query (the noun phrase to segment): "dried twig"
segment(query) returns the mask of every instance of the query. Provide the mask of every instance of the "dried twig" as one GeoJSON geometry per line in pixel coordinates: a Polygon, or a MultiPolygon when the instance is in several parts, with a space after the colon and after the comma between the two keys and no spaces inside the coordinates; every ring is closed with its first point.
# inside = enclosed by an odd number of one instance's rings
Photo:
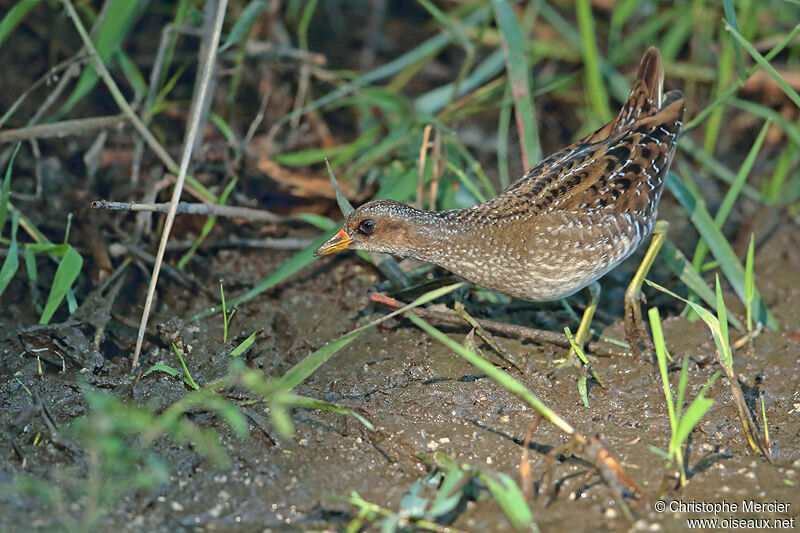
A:
{"type": "Polygon", "coordinates": [[[217,52],[227,0],[221,0],[217,7],[216,18],[214,26],[214,36],[209,47],[202,74],[202,81],[194,98],[193,112],[185,140],[180,168],[178,172],[171,202],[171,206],[166,218],[162,235],[158,250],[139,329],[132,365],[133,369],[137,367],[154,294],[167,243],[175,217],[178,205],[191,158],[192,147],[197,136],[201,117],[199,112],[201,105],[205,100],[210,83],[217,52]]]}
{"type": "MultiPolygon", "coordinates": [[[[206,203],[199,203],[179,202],[175,210],[175,214],[188,214],[215,217],[241,218],[253,221],[270,222],[281,222],[288,219],[269,211],[244,207],[230,206],[206,203]]],[[[101,200],[91,202],[91,207],[95,209],[105,209],[119,211],[151,212],[166,213],[170,211],[171,203],[141,203],[117,202],[101,200]]]]}
{"type": "MultiPolygon", "coordinates": [[[[475,319],[476,323],[487,330],[523,340],[530,340],[540,343],[544,343],[566,348],[570,347],[569,341],[563,334],[516,325],[483,319],[475,319]]],[[[427,318],[445,324],[455,326],[463,326],[467,323],[454,311],[443,312],[417,308],[412,311],[422,318],[427,318]]],[[[598,356],[613,357],[631,356],[630,352],[623,351],[616,347],[602,342],[592,342],[587,346],[587,350],[598,356]]],[[[383,304],[395,309],[403,307],[405,304],[382,293],[373,293],[371,296],[373,301],[383,304]]]]}
{"type": "Polygon", "coordinates": [[[33,139],[61,137],[91,133],[95,131],[119,126],[127,122],[128,118],[123,114],[111,116],[69,120],[59,122],[28,126],[15,129],[0,131],[0,143],[11,143],[33,139]]]}
{"type": "MultiPolygon", "coordinates": [[[[198,247],[202,250],[217,249],[246,248],[295,251],[304,249],[312,243],[312,239],[286,238],[265,238],[263,239],[237,239],[225,241],[205,242],[198,247]]],[[[195,241],[184,241],[182,242],[173,242],[167,244],[167,251],[174,251],[187,250],[196,244],[195,241]]],[[[0,249],[0,257],[4,254],[0,249]]]]}

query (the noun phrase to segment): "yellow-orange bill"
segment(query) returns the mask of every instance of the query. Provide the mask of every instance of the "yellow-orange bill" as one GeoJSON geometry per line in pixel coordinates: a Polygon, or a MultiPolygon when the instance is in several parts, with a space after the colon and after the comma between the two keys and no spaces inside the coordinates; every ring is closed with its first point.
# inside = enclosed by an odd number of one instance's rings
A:
{"type": "Polygon", "coordinates": [[[348,248],[352,241],[349,235],[342,228],[330,239],[324,243],[314,251],[314,257],[331,254],[348,248]]]}

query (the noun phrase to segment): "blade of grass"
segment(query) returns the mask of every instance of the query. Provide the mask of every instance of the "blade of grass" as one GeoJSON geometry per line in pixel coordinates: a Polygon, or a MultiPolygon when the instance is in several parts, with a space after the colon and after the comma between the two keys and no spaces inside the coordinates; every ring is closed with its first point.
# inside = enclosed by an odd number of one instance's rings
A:
{"type": "MultiPolygon", "coordinates": [[[[721,230],[741,191],[752,169],[759,152],[761,149],[771,122],[767,119],[760,132],[736,175],[736,179],[726,193],[714,219],[714,223],[717,228],[721,230]]],[[[704,240],[700,240],[696,247],[693,260],[693,264],[698,271],[703,262],[708,252],[708,247],[704,240]]]]}
{"type": "Polygon", "coordinates": [[[254,332],[238,345],[231,351],[231,357],[237,357],[241,355],[254,343],[256,336],[256,332],[254,332]]]}
{"type": "Polygon", "coordinates": [[[745,288],[746,310],[746,320],[748,333],[752,332],[752,303],[754,295],[755,286],[754,277],[754,234],[751,233],[751,238],[749,244],[746,258],[745,273],[745,288]]]}
{"type": "Polygon", "coordinates": [[[435,289],[424,294],[409,304],[378,319],[355,329],[322,347],[298,363],[279,379],[279,385],[289,390],[294,388],[306,379],[332,356],[359,336],[363,332],[399,314],[434,300],[466,285],[462,282],[435,289]]]}
{"type": "Polygon", "coordinates": [[[359,414],[351,409],[333,404],[325,401],[307,397],[300,396],[296,396],[291,400],[291,404],[297,407],[309,409],[323,410],[340,414],[350,415],[357,419],[367,428],[374,431],[374,427],[369,421],[359,414]]]}
{"type": "MultiPolygon", "coordinates": [[[[194,256],[198,248],[201,246],[216,224],[218,217],[214,216],[207,219],[201,231],[201,233],[184,255],[178,260],[177,267],[178,270],[183,270],[188,263],[194,256]]],[[[225,205],[228,197],[238,182],[238,177],[233,177],[223,191],[217,203],[219,205],[225,205]]]]}
{"type": "Polygon", "coordinates": [[[342,213],[345,217],[352,212],[354,208],[345,195],[341,191],[338,185],[338,183],[330,164],[327,158],[325,158],[325,162],[330,180],[335,192],[337,203],[342,213]]]}
{"type": "Polygon", "coordinates": [[[686,409],[682,416],[673,438],[676,442],[676,452],[680,454],[680,447],[687,439],[702,418],[707,413],[714,403],[713,399],[703,396],[707,390],[716,380],[720,373],[716,371],[686,409]]]}
{"type": "MultiPolygon", "coordinates": [[[[708,286],[698,272],[678,248],[668,238],[663,244],[659,253],[659,257],[687,287],[697,295],[711,308],[716,310],[716,298],[714,292],[708,286]]],[[[737,329],[742,330],[743,326],[739,320],[731,314],[728,318],[729,322],[737,329]]]]}
{"type": "Polygon", "coordinates": [[[467,94],[471,91],[479,88],[497,76],[503,69],[505,65],[504,53],[502,49],[497,49],[491,53],[456,87],[455,82],[446,84],[436,88],[414,99],[414,107],[418,112],[430,115],[434,115],[447,107],[453,99],[467,94]]]}
{"type": "Polygon", "coordinates": [[[19,266],[18,248],[17,237],[17,232],[19,224],[19,217],[15,212],[12,216],[11,231],[11,242],[7,251],[6,257],[0,270],[0,298],[13,277],[17,271],[19,266]]]}
{"type": "Polygon", "coordinates": [[[509,83],[506,83],[500,112],[498,120],[497,149],[498,171],[501,190],[507,188],[510,183],[508,160],[508,139],[510,124],[512,102],[511,93],[511,87],[509,83]]]}
{"type": "Polygon", "coordinates": [[[166,373],[169,375],[174,377],[180,375],[180,371],[166,364],[159,363],[153,365],[146,371],[142,374],[141,378],[144,378],[153,372],[158,371],[166,373]]]}
{"type": "Polygon", "coordinates": [[[767,72],[791,101],[798,107],[800,107],[800,96],[781,76],[770,63],[769,60],[759,53],[748,40],[743,37],[737,30],[737,29],[726,23],[726,28],[733,36],[751,56],[761,68],[767,72]]]}
{"type": "Polygon", "coordinates": [[[58,267],[46,302],[45,307],[40,319],[40,324],[47,324],[58,307],[75,280],[77,279],[83,264],[83,259],[79,253],[71,246],[67,245],[67,248],[62,257],[58,267]]]}
{"type": "MultiPolygon", "coordinates": [[[[658,307],[649,308],[648,314],[656,352],[657,361],[666,401],[670,425],[672,434],[674,435],[679,424],[679,420],[669,381],[667,364],[672,360],[667,350],[663,334],[658,307]]],[[[674,452],[671,441],[670,446],[670,456],[674,452]]]]}
{"type": "MultiPolygon", "coordinates": [[[[717,64],[718,68],[715,83],[714,94],[719,96],[725,92],[724,88],[730,80],[733,68],[734,58],[734,48],[731,40],[723,39],[722,48],[717,64]]],[[[723,116],[725,109],[721,106],[711,114],[706,125],[706,129],[703,142],[703,152],[711,157],[714,153],[722,123],[723,116]]]]}
{"type": "MultiPolygon", "coordinates": [[[[723,4],[728,26],[738,32],[739,30],[735,9],[731,0],[723,0],[723,4]]],[[[732,38],[734,47],[736,64],[737,64],[739,78],[742,79],[746,77],[746,69],[743,56],[742,55],[742,48],[739,42],[732,38]]]]}
{"type": "Polygon", "coordinates": [[[500,473],[492,475],[481,473],[477,476],[488,488],[492,496],[508,519],[514,529],[519,532],[530,531],[538,533],[539,529],[526,500],[516,483],[507,475],[500,473]]]}
{"type": "Polygon", "coordinates": [[[0,188],[0,237],[2,237],[2,231],[3,231],[9,209],[10,199],[10,188],[13,165],[15,158],[22,144],[18,142],[11,155],[6,170],[2,185],[0,188]]]}
{"type": "MultiPolygon", "coordinates": [[[[736,81],[724,91],[719,94],[712,103],[707,106],[701,111],[689,122],[683,128],[684,134],[693,129],[703,122],[707,117],[730,98],[743,86],[747,79],[761,68],[761,64],[759,63],[747,70],[745,77],[736,81]]],[[[800,32],[800,22],[777,44],[776,44],[764,58],[768,62],[770,61],[787,46],[789,45],[800,32]]],[[[684,139],[688,136],[683,135],[684,139]]]]}
{"type": "MultiPolygon", "coordinates": [[[[317,238],[308,246],[293,256],[264,278],[264,279],[251,289],[240,295],[230,300],[229,305],[233,307],[250,300],[288,278],[309,264],[314,261],[313,253],[320,245],[331,237],[333,233],[326,233],[317,238]]],[[[201,312],[191,317],[188,321],[195,321],[209,316],[216,312],[216,308],[212,308],[201,312]]]]}
{"type": "Polygon", "coordinates": [[[407,313],[406,317],[438,341],[446,346],[504,388],[524,401],[538,413],[568,435],[578,436],[572,426],[548,407],[537,397],[530,392],[524,385],[504,371],[496,367],[491,363],[455,341],[413,313],[407,313]]]}
{"type": "MultiPolygon", "coordinates": [[[[144,4],[127,0],[106,0],[103,10],[103,20],[93,33],[95,37],[92,39],[100,59],[104,64],[108,64],[113,54],[123,43],[138,14],[142,11],[144,4]]],[[[55,117],[60,117],[66,114],[92,90],[99,80],[98,72],[90,68],[84,71],[68,99],[55,114],[55,117]]]]}
{"type": "Polygon", "coordinates": [[[200,389],[199,385],[194,381],[187,367],[181,354],[176,345],[172,342],[172,346],[181,363],[184,373],[184,381],[191,387],[196,390],[200,389]]]}
{"type": "Polygon", "coordinates": [[[19,0],[5,15],[0,22],[0,47],[4,41],[5,41],[28,14],[33,7],[40,1],[38,0],[19,0]]]}
{"type": "MultiPolygon", "coordinates": [[[[714,223],[708,212],[702,199],[694,197],[683,183],[670,171],[667,177],[667,186],[687,211],[693,223],[703,238],[708,244],[709,248],[714,256],[720,263],[720,267],[739,298],[744,304],[745,300],[744,282],[745,274],[744,269],[731,246],[714,223]]],[[[773,329],[777,328],[777,323],[770,313],[763,301],[757,289],[754,290],[755,314],[761,322],[773,329]]]]}
{"type": "Polygon", "coordinates": [[[594,18],[591,11],[591,0],[577,0],[575,6],[581,41],[581,46],[586,75],[586,84],[590,99],[590,110],[593,117],[601,122],[608,122],[613,117],[608,102],[608,96],[600,72],[601,62],[596,44],[597,40],[594,24],[594,18]]]}
{"type": "Polygon", "coordinates": [[[219,51],[221,53],[238,43],[245,34],[251,29],[263,10],[266,6],[266,0],[251,0],[243,10],[241,14],[232,27],[224,43],[220,46],[219,51]]]}
{"type": "MultiPolygon", "coordinates": [[[[588,392],[586,372],[584,367],[578,378],[578,389],[584,405],[587,408],[589,408],[588,392]]],[[[576,342],[569,327],[565,327],[564,331],[571,345],[572,349],[582,362],[584,366],[589,364],[585,356],[582,349],[576,342]]]]}
{"type": "MultiPolygon", "coordinates": [[[[702,306],[683,298],[663,287],[649,280],[644,280],[651,286],[689,305],[700,317],[704,321],[711,332],[717,349],[717,360],[726,375],[742,427],[749,445],[755,451],[762,454],[765,458],[770,459],[769,451],[760,435],[747,405],[732,363],[732,352],[730,344],[726,343],[720,320],[702,306]]],[[[724,302],[720,300],[718,306],[724,309],[724,302]]]]}
{"type": "Polygon", "coordinates": [[[535,111],[531,101],[531,87],[529,77],[529,70],[525,55],[525,42],[514,11],[510,3],[504,0],[492,0],[496,21],[503,39],[503,44],[509,80],[515,105],[515,115],[521,142],[523,166],[529,169],[541,159],[538,131],[535,121],[535,111]]]}

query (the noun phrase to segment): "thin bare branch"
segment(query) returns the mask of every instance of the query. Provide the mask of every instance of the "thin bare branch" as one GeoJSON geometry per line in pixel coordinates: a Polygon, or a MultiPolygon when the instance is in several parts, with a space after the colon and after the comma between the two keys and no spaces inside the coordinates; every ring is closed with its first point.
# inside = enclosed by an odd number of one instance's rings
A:
{"type": "MultiPolygon", "coordinates": [[[[268,222],[285,222],[286,218],[269,211],[244,207],[221,205],[206,203],[198,203],[180,202],[176,209],[176,214],[187,214],[218,217],[239,218],[255,221],[268,222]]],[[[104,209],[120,211],[127,211],[169,213],[171,203],[135,203],[98,200],[91,203],[92,209],[104,209]]]]}
{"type": "Polygon", "coordinates": [[[81,135],[95,132],[95,131],[119,126],[128,121],[128,117],[123,114],[105,117],[94,117],[82,119],[68,120],[57,122],[23,127],[15,129],[0,131],[0,143],[14,143],[27,140],[70,136],[71,135],[81,135]]]}
{"type": "Polygon", "coordinates": [[[132,365],[132,369],[137,367],[149,315],[166,247],[175,217],[181,194],[191,158],[193,146],[198,133],[201,116],[202,102],[204,102],[211,83],[225,11],[227,4],[227,0],[222,0],[218,3],[214,28],[213,38],[208,49],[208,54],[203,64],[202,80],[194,97],[191,119],[185,139],[180,168],[178,172],[171,202],[171,206],[166,218],[162,235],[157,254],[141,320],[132,365]]]}

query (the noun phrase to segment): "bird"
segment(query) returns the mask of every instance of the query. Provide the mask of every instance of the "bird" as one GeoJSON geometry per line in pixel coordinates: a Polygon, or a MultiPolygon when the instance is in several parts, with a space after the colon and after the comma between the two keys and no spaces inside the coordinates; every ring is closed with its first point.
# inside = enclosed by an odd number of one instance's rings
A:
{"type": "MultiPolygon", "coordinates": [[[[639,343],[653,347],[642,322],[639,306],[642,283],[666,234],[667,222],[657,220],[658,205],[675,151],[685,109],[683,94],[675,89],[663,95],[663,74],[659,51],[651,46],[644,54],[630,92],[617,117],[594,132],[539,162],[495,197],[472,207],[442,211],[424,211],[397,201],[382,199],[365,203],[348,214],[341,229],[314,252],[315,257],[348,249],[387,253],[433,263],[474,284],[526,301],[537,302],[563,299],[588,286],[596,303],[599,279],[631,255],[653,233],[651,247],[625,294],[625,330],[628,343],[639,354],[639,343]]],[[[575,339],[584,343],[595,306],[589,305],[575,339]]]]}

